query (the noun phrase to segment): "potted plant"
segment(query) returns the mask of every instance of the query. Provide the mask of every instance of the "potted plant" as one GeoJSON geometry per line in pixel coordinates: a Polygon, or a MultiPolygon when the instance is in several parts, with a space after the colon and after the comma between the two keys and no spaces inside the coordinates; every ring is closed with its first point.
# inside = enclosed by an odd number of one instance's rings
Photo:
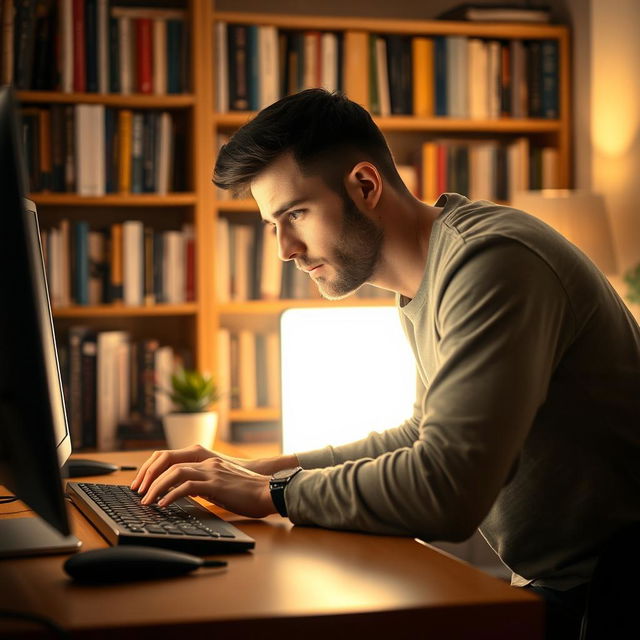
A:
{"type": "Polygon", "coordinates": [[[213,447],[218,421],[218,413],[210,410],[210,406],[219,400],[219,393],[212,376],[193,370],[180,369],[171,376],[171,389],[166,391],[174,404],[176,410],[164,416],[164,430],[169,448],[176,449],[187,447],[197,443],[208,448],[213,447]]]}
{"type": "Polygon", "coordinates": [[[624,279],[628,287],[626,296],[631,305],[630,307],[636,319],[640,323],[640,262],[634,267],[630,268],[624,275],[624,279]]]}

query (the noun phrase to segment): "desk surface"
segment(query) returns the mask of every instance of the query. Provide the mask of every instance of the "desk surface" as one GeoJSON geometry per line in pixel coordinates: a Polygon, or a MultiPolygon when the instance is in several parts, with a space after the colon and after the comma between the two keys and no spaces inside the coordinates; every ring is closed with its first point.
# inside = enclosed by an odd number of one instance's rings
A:
{"type": "MultiPolygon", "coordinates": [[[[82,586],[74,584],[61,569],[66,555],[0,560],[0,609],[36,613],[73,631],[73,638],[175,638],[213,638],[226,631],[234,638],[282,638],[282,633],[301,633],[306,640],[314,638],[370,637],[415,638],[542,638],[543,605],[536,597],[489,576],[429,546],[412,539],[339,532],[295,526],[276,515],[262,520],[249,520],[216,508],[212,509],[256,539],[256,549],[246,554],[220,556],[229,561],[226,569],[201,569],[193,574],[177,578],[112,586],[82,586]]],[[[83,551],[106,546],[106,542],[73,506],[69,506],[74,532],[83,542],[83,551]]],[[[147,456],[142,452],[97,454],[93,457],[125,464],[140,464],[147,456]]],[[[134,472],[119,472],[89,481],[129,484],[134,472]]],[[[0,517],[23,516],[21,502],[0,506],[0,517]]],[[[7,628],[8,622],[0,618],[0,638],[7,628]]]]}

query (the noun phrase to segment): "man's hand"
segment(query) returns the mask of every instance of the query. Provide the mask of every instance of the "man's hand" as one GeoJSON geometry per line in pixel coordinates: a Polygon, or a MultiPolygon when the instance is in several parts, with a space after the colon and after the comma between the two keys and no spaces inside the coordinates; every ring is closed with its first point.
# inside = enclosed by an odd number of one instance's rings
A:
{"type": "Polygon", "coordinates": [[[159,451],[154,452],[141,467],[130,487],[144,496],[143,503],[150,504],[163,495],[160,506],[166,506],[179,497],[188,495],[203,497],[224,508],[249,517],[261,517],[275,512],[268,485],[270,476],[278,470],[298,466],[298,461],[295,454],[254,460],[235,458],[195,445],[184,449],[159,451]]]}
{"type": "Polygon", "coordinates": [[[186,462],[174,464],[153,481],[141,502],[146,505],[152,504],[161,496],[157,504],[163,508],[182,496],[197,496],[202,497],[217,505],[235,513],[255,518],[263,517],[276,512],[269,490],[269,476],[261,475],[234,463],[216,456],[200,462],[186,462]]]}
{"type": "Polygon", "coordinates": [[[199,445],[193,446],[181,449],[156,451],[149,457],[141,467],[131,485],[131,490],[136,490],[141,494],[146,493],[153,481],[173,465],[187,462],[194,463],[216,458],[229,462],[246,469],[264,475],[270,475],[280,470],[299,466],[299,461],[295,455],[284,455],[271,458],[253,459],[245,459],[228,456],[219,452],[211,451],[199,445]]]}

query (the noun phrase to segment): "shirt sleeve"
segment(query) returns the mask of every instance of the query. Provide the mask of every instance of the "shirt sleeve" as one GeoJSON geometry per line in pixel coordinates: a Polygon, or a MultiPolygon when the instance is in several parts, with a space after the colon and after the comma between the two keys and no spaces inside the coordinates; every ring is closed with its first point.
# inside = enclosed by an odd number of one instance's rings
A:
{"type": "MultiPolygon", "coordinates": [[[[294,523],[387,534],[410,535],[427,540],[465,540],[481,522],[507,480],[547,392],[550,378],[566,344],[573,324],[567,296],[554,272],[541,258],[517,242],[504,241],[493,246],[467,247],[458,261],[449,267],[434,303],[436,373],[430,381],[416,439],[410,444],[374,457],[346,461],[327,468],[300,472],[287,488],[286,497],[289,516],[294,523]]],[[[378,451],[370,442],[363,450],[378,451]]]]}
{"type": "Polygon", "coordinates": [[[422,415],[422,411],[426,390],[419,375],[416,375],[416,393],[412,416],[399,426],[380,432],[372,432],[366,438],[341,446],[329,446],[319,449],[296,454],[301,466],[305,469],[313,469],[334,466],[352,460],[367,458],[376,458],[382,454],[412,445],[417,439],[422,415]]]}

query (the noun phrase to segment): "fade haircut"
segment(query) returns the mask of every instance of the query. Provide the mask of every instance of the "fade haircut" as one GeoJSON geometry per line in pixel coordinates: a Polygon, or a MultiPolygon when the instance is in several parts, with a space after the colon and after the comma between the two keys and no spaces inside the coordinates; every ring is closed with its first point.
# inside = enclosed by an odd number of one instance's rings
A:
{"type": "Polygon", "coordinates": [[[228,143],[222,146],[215,165],[213,181],[216,186],[230,190],[237,195],[247,195],[252,181],[281,155],[290,152],[304,175],[319,175],[331,189],[341,194],[345,193],[343,178],[357,162],[365,160],[375,165],[385,179],[398,190],[407,191],[400,177],[385,138],[366,110],[342,94],[319,89],[308,89],[281,99],[263,110],[234,134],[228,143]]]}

